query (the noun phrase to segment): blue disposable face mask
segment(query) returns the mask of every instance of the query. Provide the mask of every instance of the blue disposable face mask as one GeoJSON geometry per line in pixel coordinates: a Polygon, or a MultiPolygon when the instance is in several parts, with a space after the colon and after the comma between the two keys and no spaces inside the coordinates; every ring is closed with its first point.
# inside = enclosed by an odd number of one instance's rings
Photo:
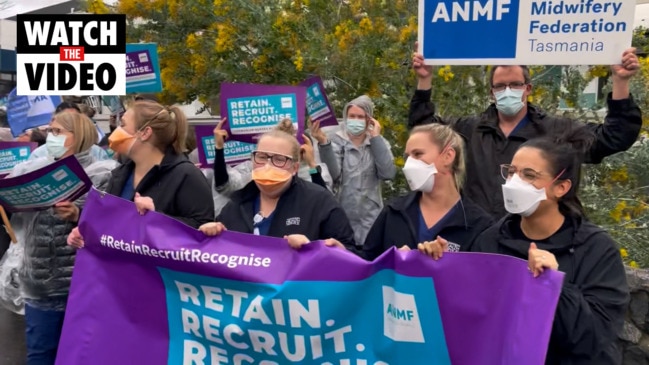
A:
{"type": "Polygon", "coordinates": [[[524,104],[522,98],[524,93],[524,89],[515,89],[513,90],[508,87],[504,91],[493,92],[496,99],[496,106],[499,111],[503,114],[507,116],[514,116],[523,108],[524,104]]]}
{"type": "Polygon", "coordinates": [[[366,127],[366,121],[363,119],[347,119],[346,122],[346,128],[349,133],[355,136],[357,136],[361,134],[365,131],[366,127]]]}
{"type": "Polygon", "coordinates": [[[67,138],[65,135],[61,135],[55,136],[51,133],[48,133],[46,140],[46,147],[49,155],[55,158],[59,158],[63,156],[67,152],[67,148],[65,147],[65,143],[67,138]]]}

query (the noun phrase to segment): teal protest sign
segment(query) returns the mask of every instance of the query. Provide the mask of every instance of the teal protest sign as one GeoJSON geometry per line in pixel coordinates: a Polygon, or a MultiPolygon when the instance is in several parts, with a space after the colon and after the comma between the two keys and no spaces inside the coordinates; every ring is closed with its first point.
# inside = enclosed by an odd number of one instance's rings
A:
{"type": "Polygon", "coordinates": [[[21,175],[0,180],[0,204],[9,212],[34,211],[47,209],[62,201],[73,201],[85,194],[92,186],[92,182],[74,156],[70,156],[52,163],[40,169],[21,175]]]}
{"type": "Polygon", "coordinates": [[[28,160],[33,150],[37,148],[37,144],[32,142],[0,142],[0,177],[9,174],[17,164],[28,160]]]}

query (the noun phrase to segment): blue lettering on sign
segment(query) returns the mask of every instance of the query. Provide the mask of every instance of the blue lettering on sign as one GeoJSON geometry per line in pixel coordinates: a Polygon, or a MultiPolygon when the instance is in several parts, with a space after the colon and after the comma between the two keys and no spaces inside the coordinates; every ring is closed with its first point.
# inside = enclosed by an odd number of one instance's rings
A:
{"type": "Polygon", "coordinates": [[[479,58],[515,58],[516,51],[519,11],[519,0],[482,0],[464,1],[440,0],[438,1],[426,1],[423,20],[424,24],[424,36],[423,53],[425,58],[432,59],[479,58]]]}
{"type": "MultiPolygon", "coordinates": [[[[169,328],[169,343],[168,364],[363,364],[382,365],[404,363],[404,353],[409,363],[451,365],[432,279],[402,276],[391,270],[383,270],[364,280],[339,282],[317,281],[287,281],[280,285],[237,281],[180,272],[158,268],[165,287],[169,328]],[[364,308],[350,310],[348,300],[352,297],[364,298],[364,308]]],[[[241,256],[205,252],[197,255],[205,264],[220,265],[236,270],[246,266],[272,269],[273,261],[253,255],[241,256]],[[264,267],[263,260],[269,260],[264,267]]]]}

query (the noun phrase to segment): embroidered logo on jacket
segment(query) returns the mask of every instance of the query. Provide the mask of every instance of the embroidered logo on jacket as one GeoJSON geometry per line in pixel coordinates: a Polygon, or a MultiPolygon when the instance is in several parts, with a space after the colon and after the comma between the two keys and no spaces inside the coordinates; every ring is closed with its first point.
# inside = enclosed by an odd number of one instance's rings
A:
{"type": "Polygon", "coordinates": [[[294,217],[292,218],[288,218],[286,222],[286,226],[296,225],[300,225],[300,217],[294,217]]]}

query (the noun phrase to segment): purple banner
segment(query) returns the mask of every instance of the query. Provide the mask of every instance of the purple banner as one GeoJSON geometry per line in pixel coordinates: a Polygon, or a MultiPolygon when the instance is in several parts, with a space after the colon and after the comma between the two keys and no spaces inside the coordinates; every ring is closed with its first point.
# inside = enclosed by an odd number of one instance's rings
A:
{"type": "Polygon", "coordinates": [[[79,225],[86,247],[78,251],[57,360],[57,365],[170,364],[424,364],[539,365],[544,363],[555,311],[563,280],[563,273],[548,270],[538,278],[533,278],[525,261],[510,257],[490,254],[449,253],[437,262],[417,252],[388,251],[373,262],[367,262],[342,249],[325,247],[321,242],[314,242],[299,250],[290,249],[284,240],[227,231],[218,237],[208,238],[198,231],[156,212],[139,215],[131,202],[93,190],[89,194],[79,225]]]}
{"type": "MultiPolygon", "coordinates": [[[[195,128],[196,140],[200,165],[201,168],[209,168],[213,167],[215,155],[215,141],[213,133],[215,126],[201,125],[196,125],[195,128]]],[[[238,141],[229,140],[225,142],[224,147],[225,161],[227,165],[234,166],[251,159],[251,154],[256,148],[256,144],[240,142],[238,141]]]]}
{"type": "Polygon", "coordinates": [[[290,118],[297,132],[297,138],[300,144],[304,143],[302,136],[304,130],[306,106],[306,88],[301,86],[279,86],[248,84],[222,83],[220,92],[221,118],[227,117],[227,121],[223,127],[228,131],[232,140],[248,143],[256,143],[259,136],[273,129],[283,118],[290,118]]]}
{"type": "Polygon", "coordinates": [[[70,156],[52,163],[40,169],[18,176],[0,179],[0,204],[8,211],[12,212],[45,210],[62,201],[74,201],[86,193],[92,186],[92,182],[82,167],[74,156],[70,156]]]}
{"type": "Polygon", "coordinates": [[[34,142],[0,142],[0,178],[1,178],[9,174],[17,164],[28,160],[31,154],[38,146],[38,144],[34,142]]]}
{"type": "Polygon", "coordinates": [[[319,121],[321,127],[332,126],[337,126],[338,122],[333,108],[330,103],[320,76],[313,76],[299,84],[307,88],[306,104],[307,112],[313,122],[319,121]]]}

